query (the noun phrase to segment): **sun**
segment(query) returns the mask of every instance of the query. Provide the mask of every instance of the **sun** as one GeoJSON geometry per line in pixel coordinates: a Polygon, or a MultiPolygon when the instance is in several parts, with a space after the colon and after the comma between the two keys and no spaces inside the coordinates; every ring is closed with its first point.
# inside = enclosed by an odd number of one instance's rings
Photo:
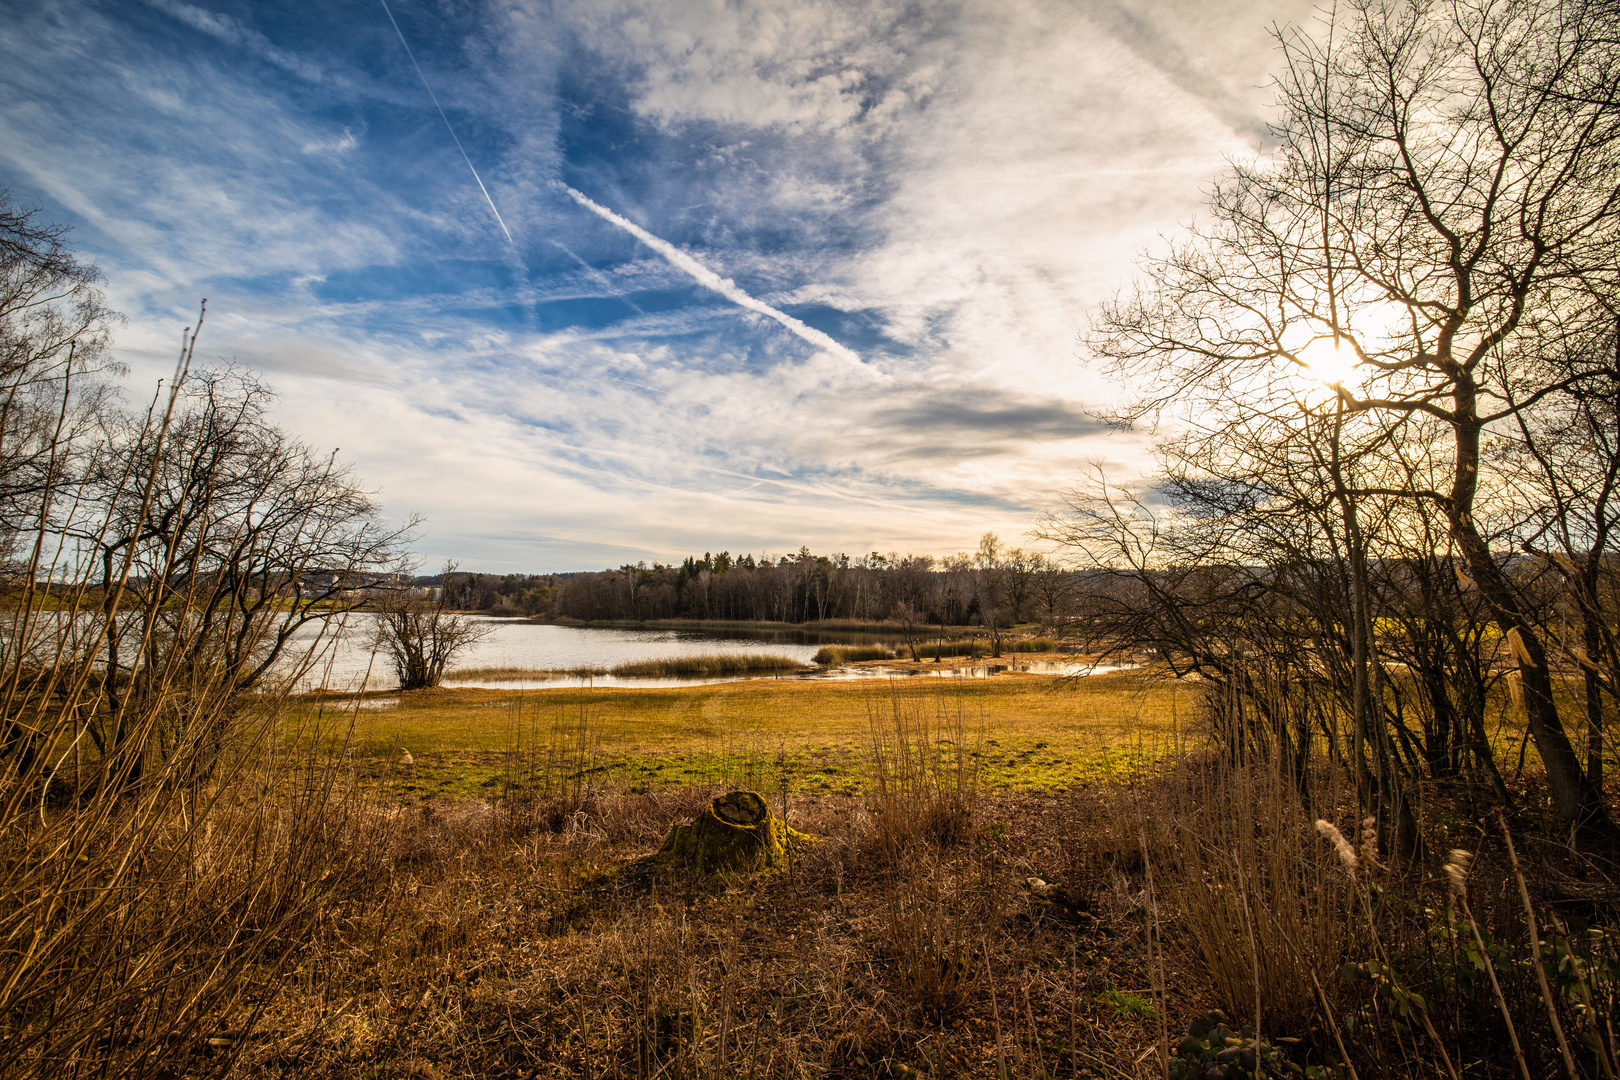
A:
{"type": "Polygon", "coordinates": [[[1297,353],[1312,379],[1327,386],[1341,386],[1356,381],[1358,358],[1356,349],[1346,341],[1329,336],[1314,338],[1297,353]]]}

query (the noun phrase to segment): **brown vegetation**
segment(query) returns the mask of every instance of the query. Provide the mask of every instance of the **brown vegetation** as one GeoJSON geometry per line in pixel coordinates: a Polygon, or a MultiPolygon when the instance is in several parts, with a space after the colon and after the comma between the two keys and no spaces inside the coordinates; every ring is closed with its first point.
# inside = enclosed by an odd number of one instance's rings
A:
{"type": "MultiPolygon", "coordinates": [[[[869,716],[869,784],[856,794],[791,794],[791,765],[762,748],[740,748],[725,786],[656,788],[635,795],[597,768],[599,743],[589,713],[561,717],[526,746],[514,740],[503,798],[394,808],[388,859],[373,869],[341,937],[311,941],[233,1068],[258,1075],[590,1076],[1163,1076],[1164,1064],[1199,1052],[1183,1033],[1213,1007],[1223,1010],[1241,1050],[1256,1019],[1267,1067],[1355,1065],[1358,1075],[1443,1075],[1447,1058],[1478,1076],[1554,1075],[1562,1059],[1547,1007],[1559,1018],[1578,1068],[1594,1072],[1607,1048],[1620,956],[1599,927],[1612,925],[1620,889],[1612,864],[1587,856],[1575,862],[1538,817],[1511,823],[1539,909],[1550,990],[1542,995],[1504,834],[1476,829],[1474,795],[1430,788],[1420,817],[1429,856],[1400,859],[1355,820],[1355,788],[1325,756],[1305,762],[1313,784],[1302,801],[1296,765],[1271,751],[1233,760],[1181,750],[1164,770],[1063,792],[990,793],[979,784],[974,719],[948,696],[881,701],[869,716]],[[697,874],[657,855],[673,827],[691,822],[727,786],[755,787],[792,828],[814,836],[773,873],[697,874]],[[1466,847],[1474,854],[1465,881],[1483,952],[1444,868],[1447,849],[1466,847]],[[1354,867],[1317,829],[1318,818],[1340,826],[1354,867]],[[1506,1010],[1521,1048],[1516,1055],[1501,1018],[1506,1010]]],[[[1534,784],[1518,791],[1522,805],[1547,805],[1534,784]]]]}

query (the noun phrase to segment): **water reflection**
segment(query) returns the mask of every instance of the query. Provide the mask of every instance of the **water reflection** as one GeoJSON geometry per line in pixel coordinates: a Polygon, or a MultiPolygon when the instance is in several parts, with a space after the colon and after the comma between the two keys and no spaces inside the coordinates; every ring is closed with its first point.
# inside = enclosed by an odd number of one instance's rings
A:
{"type": "MultiPolygon", "coordinates": [[[[955,667],[917,667],[885,664],[824,668],[808,667],[822,644],[899,644],[899,638],[866,632],[817,629],[727,627],[707,629],[645,629],[561,626],[516,619],[487,619],[490,635],[456,660],[455,667],[469,674],[445,679],[445,686],[532,689],[580,687],[680,687],[765,678],[800,681],[927,677],[982,678],[1004,673],[1083,675],[1117,669],[1067,660],[977,660],[955,667]],[[641,661],[736,653],[783,655],[808,666],[803,670],[772,674],[759,672],[724,676],[641,677],[569,674],[580,669],[606,669],[641,661]],[[516,677],[500,677],[502,668],[516,677]]],[[[397,685],[386,656],[375,652],[375,623],[369,615],[357,616],[335,636],[329,631],[319,663],[300,681],[299,690],[386,690],[397,685]]],[[[314,632],[308,631],[307,644],[314,644],[314,632]]]]}
{"type": "Polygon", "coordinates": [[[525,689],[592,688],[669,688],[763,679],[804,682],[926,677],[980,679],[1008,673],[1054,674],[1070,677],[1080,677],[1127,669],[1135,665],[1056,661],[998,662],[934,668],[881,665],[850,665],[771,674],[752,674],[710,677],[651,678],[605,675],[589,676],[561,673],[543,678],[444,680],[445,687],[525,689]]]}

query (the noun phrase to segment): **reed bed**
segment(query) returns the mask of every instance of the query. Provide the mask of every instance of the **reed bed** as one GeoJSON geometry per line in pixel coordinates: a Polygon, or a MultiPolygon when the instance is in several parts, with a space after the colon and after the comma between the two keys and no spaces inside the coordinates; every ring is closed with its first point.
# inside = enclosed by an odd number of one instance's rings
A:
{"type": "Polygon", "coordinates": [[[712,632],[733,631],[751,633],[834,633],[878,635],[896,638],[900,632],[899,625],[891,621],[875,621],[844,619],[798,622],[684,619],[628,620],[620,619],[584,620],[564,616],[551,620],[558,625],[600,628],[698,630],[712,632]]]}
{"type": "Polygon", "coordinates": [[[834,646],[822,646],[811,660],[815,665],[832,666],[869,661],[890,660],[895,658],[895,652],[887,647],[876,645],[838,645],[834,646]]]}
{"type": "Polygon", "coordinates": [[[467,681],[472,680],[498,682],[541,681],[549,679],[598,676],[609,674],[608,667],[596,665],[578,665],[566,668],[537,668],[511,665],[495,666],[461,667],[449,670],[443,678],[448,682],[467,681]]]}
{"type": "Polygon", "coordinates": [[[989,646],[985,643],[975,640],[934,640],[919,641],[915,647],[917,654],[922,657],[931,657],[937,660],[948,657],[980,657],[988,654],[989,646]]]}
{"type": "Polygon", "coordinates": [[[800,670],[807,665],[789,656],[742,652],[693,655],[643,660],[617,665],[610,669],[611,674],[624,677],[699,677],[757,673],[769,673],[800,670]]]}
{"type": "Polygon", "coordinates": [[[513,682],[612,675],[622,677],[699,677],[797,670],[806,667],[804,663],[788,656],[746,653],[725,653],[642,660],[613,666],[579,665],[563,669],[535,668],[516,666],[489,666],[460,668],[449,671],[445,677],[447,682],[483,681],[488,682],[513,682]]]}

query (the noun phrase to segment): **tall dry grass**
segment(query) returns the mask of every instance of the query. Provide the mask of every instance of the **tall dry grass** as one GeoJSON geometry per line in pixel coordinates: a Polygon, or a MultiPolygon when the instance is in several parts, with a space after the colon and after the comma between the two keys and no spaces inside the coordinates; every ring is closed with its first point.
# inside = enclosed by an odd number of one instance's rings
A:
{"type": "MultiPolygon", "coordinates": [[[[126,730],[161,727],[162,736],[103,757],[80,755],[75,775],[9,776],[0,819],[0,1076],[13,1077],[200,1075],[223,1072],[292,964],[346,905],[363,903],[387,863],[388,821],[356,794],[328,730],[285,731],[275,699],[244,702],[195,692],[196,686],[160,683],[124,715],[126,730]],[[127,758],[144,757],[137,782],[127,758]]],[[[35,710],[60,763],[69,760],[88,707],[66,696],[35,710]]]]}
{"type": "Polygon", "coordinates": [[[1257,1001],[1270,1022],[1290,1031],[1304,1030],[1319,1003],[1305,972],[1311,967],[1336,979],[1354,930],[1349,883],[1312,828],[1312,816],[1301,804],[1287,773],[1269,756],[1230,764],[1185,761],[1175,782],[1152,793],[1141,810],[1150,837],[1150,858],[1157,856],[1162,890],[1179,916],[1179,925],[1214,993],[1215,1003],[1229,1015],[1254,1021],[1257,1001]]]}
{"type": "Polygon", "coordinates": [[[868,768],[866,803],[876,827],[876,846],[881,857],[900,863],[929,848],[948,847],[964,840],[973,826],[980,788],[983,718],[969,717],[963,695],[942,690],[927,695],[905,694],[892,679],[886,695],[873,694],[868,700],[868,768]]]}
{"type": "Polygon", "coordinates": [[[600,736],[592,710],[583,700],[574,707],[549,709],[519,700],[508,713],[502,807],[513,828],[542,824],[554,833],[579,823],[607,789],[605,769],[599,766],[600,736]]]}
{"type": "MultiPolygon", "coordinates": [[[[1173,768],[1114,792],[1121,818],[1104,826],[1100,847],[1138,883],[1155,873],[1170,968],[1230,1020],[1233,1052],[1262,1053],[1331,1065],[1342,1075],[1610,1076],[1616,1072],[1613,1029],[1620,965],[1612,931],[1620,920],[1620,867],[1603,851],[1577,852],[1533,812],[1535,788],[1530,786],[1513,827],[1468,828],[1476,793],[1406,782],[1417,832],[1392,852],[1387,838],[1404,836],[1395,812],[1361,804],[1353,769],[1330,740],[1336,720],[1309,686],[1288,683],[1257,667],[1240,680],[1211,689],[1202,714],[1209,730],[1178,751],[1173,768]],[[1512,842],[1514,833],[1540,857],[1522,872],[1512,842]],[[1571,917],[1554,934],[1537,921],[1571,917]]],[[[1203,1073],[1194,1057],[1188,1076],[1203,1073]]]]}
{"type": "Polygon", "coordinates": [[[820,648],[814,656],[812,662],[818,665],[831,666],[878,660],[891,660],[895,658],[895,651],[883,645],[828,645],[820,648]]]}

